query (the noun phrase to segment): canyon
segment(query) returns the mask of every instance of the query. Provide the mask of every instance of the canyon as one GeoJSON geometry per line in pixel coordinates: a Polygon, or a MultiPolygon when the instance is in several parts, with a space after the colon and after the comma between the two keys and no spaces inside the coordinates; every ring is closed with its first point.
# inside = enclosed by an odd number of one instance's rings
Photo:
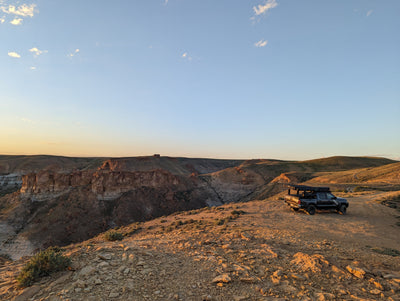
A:
{"type": "Polygon", "coordinates": [[[340,188],[346,187],[350,189],[358,185],[357,179],[364,183],[365,174],[371,175],[376,173],[375,180],[367,180],[383,187],[387,184],[383,179],[390,178],[392,187],[400,183],[399,178],[394,176],[400,169],[398,162],[383,158],[349,157],[335,157],[306,161],[258,160],[229,160],[177,158],[156,156],[121,158],[74,158],[47,156],[0,156],[0,185],[2,193],[0,197],[0,252],[16,259],[26,255],[30,255],[37,250],[56,245],[61,246],[86,240],[106,230],[169,215],[175,212],[218,206],[225,204],[265,199],[284,191],[287,183],[330,183],[340,188]],[[327,179],[340,174],[341,183],[333,183],[327,179]]]}

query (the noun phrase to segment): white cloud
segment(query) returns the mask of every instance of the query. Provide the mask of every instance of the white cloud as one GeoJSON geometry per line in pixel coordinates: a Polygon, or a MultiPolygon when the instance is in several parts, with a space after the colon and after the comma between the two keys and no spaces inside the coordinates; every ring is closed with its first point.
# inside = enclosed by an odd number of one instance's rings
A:
{"type": "Polygon", "coordinates": [[[31,65],[30,70],[36,70],[36,67],[32,66],[31,65]]]}
{"type": "Polygon", "coordinates": [[[8,52],[8,56],[9,56],[13,58],[20,58],[21,56],[16,52],[8,52]]]}
{"type": "Polygon", "coordinates": [[[21,120],[21,121],[26,123],[35,124],[36,124],[36,122],[28,118],[23,117],[19,119],[21,120]]]}
{"type": "Polygon", "coordinates": [[[373,10],[369,10],[366,14],[367,18],[368,17],[373,13],[373,10]]]}
{"type": "Polygon", "coordinates": [[[35,56],[38,56],[44,53],[46,53],[49,51],[45,50],[39,50],[39,49],[35,47],[28,50],[33,53],[34,53],[35,56]]]}
{"type": "Polygon", "coordinates": [[[5,17],[4,16],[0,18],[0,24],[3,24],[5,21],[5,17]]]}
{"type": "Polygon", "coordinates": [[[267,40],[262,40],[261,38],[261,40],[255,43],[254,46],[257,47],[264,47],[266,46],[268,42],[267,40]]]}
{"type": "Polygon", "coordinates": [[[277,6],[278,5],[276,1],[277,0],[267,0],[264,5],[262,5],[254,6],[253,9],[255,13],[256,16],[264,14],[269,10],[277,6]]]}
{"type": "Polygon", "coordinates": [[[10,23],[10,24],[15,25],[21,25],[23,20],[22,18],[17,18],[13,19],[10,23]]]}
{"type": "Polygon", "coordinates": [[[68,53],[68,57],[73,57],[80,52],[80,49],[75,49],[75,51],[69,54],[68,53]]]}
{"type": "Polygon", "coordinates": [[[170,0],[165,0],[164,3],[164,5],[167,5],[169,1],[170,0]]]}
{"type": "Polygon", "coordinates": [[[192,57],[186,52],[184,53],[180,56],[184,59],[191,61],[192,59],[192,57]]]}
{"type": "Polygon", "coordinates": [[[1,11],[7,14],[15,15],[23,17],[33,17],[35,12],[37,12],[36,8],[36,4],[32,4],[28,5],[27,4],[23,4],[17,7],[13,5],[4,6],[0,6],[0,11],[1,11]]]}

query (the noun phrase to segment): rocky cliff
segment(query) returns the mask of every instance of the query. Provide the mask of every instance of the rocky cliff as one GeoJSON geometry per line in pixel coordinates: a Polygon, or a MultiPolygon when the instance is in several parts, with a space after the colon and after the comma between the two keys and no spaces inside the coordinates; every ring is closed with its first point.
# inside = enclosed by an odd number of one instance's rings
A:
{"type": "MultiPolygon", "coordinates": [[[[4,197],[3,204],[7,204],[9,210],[3,219],[7,226],[13,226],[12,234],[0,248],[3,252],[15,249],[15,244],[19,242],[21,236],[28,239],[36,248],[40,248],[52,245],[62,245],[87,239],[110,228],[146,220],[180,211],[196,209],[212,204],[222,204],[215,192],[209,189],[205,183],[196,176],[179,176],[162,169],[147,171],[115,171],[105,168],[100,168],[96,171],[77,171],[70,173],[60,173],[48,171],[27,174],[22,177],[22,185],[20,192],[4,197]]],[[[30,252],[35,248],[31,247],[26,250],[30,252]]]]}
{"type": "Polygon", "coordinates": [[[22,183],[20,191],[23,197],[33,197],[38,201],[47,199],[53,197],[62,193],[66,193],[73,189],[80,187],[88,187],[91,193],[95,194],[98,199],[109,200],[113,200],[119,197],[125,192],[139,188],[144,187],[160,188],[164,186],[180,186],[181,190],[184,186],[182,179],[164,170],[158,170],[135,172],[129,172],[113,171],[101,169],[95,172],[85,171],[78,171],[67,174],[44,171],[37,173],[32,173],[22,176],[22,183]]]}
{"type": "Polygon", "coordinates": [[[22,179],[21,175],[17,174],[9,174],[5,175],[0,175],[0,197],[9,193],[13,192],[18,191],[22,184],[22,179]]]}
{"type": "MultiPolygon", "coordinates": [[[[146,157],[106,159],[50,158],[50,165],[46,165],[42,158],[17,158],[6,166],[0,155],[0,167],[6,172],[21,172],[0,175],[0,186],[14,187],[4,196],[0,195],[0,253],[28,255],[35,249],[53,245],[62,245],[87,239],[105,230],[135,222],[139,222],[181,211],[195,209],[207,206],[215,206],[227,203],[267,198],[284,190],[287,183],[307,181],[322,171],[328,172],[333,163],[340,163],[341,158],[329,159],[326,167],[323,160],[300,162],[272,160],[251,160],[247,161],[176,158],[154,156],[146,157]],[[26,174],[27,165],[33,169],[26,174]],[[37,172],[37,166],[46,166],[37,172]]],[[[359,166],[357,158],[343,160],[340,168],[359,166]]],[[[362,158],[362,165],[375,165],[379,163],[377,159],[362,158]]],[[[383,159],[382,165],[388,161],[383,159]]]]}

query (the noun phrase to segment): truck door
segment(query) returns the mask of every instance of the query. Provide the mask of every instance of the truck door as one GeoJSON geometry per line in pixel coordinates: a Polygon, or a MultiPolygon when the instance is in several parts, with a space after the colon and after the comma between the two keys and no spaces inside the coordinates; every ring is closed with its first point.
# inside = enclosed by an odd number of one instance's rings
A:
{"type": "Polygon", "coordinates": [[[317,203],[319,207],[324,207],[329,206],[330,201],[327,196],[327,193],[323,192],[318,192],[317,195],[317,203]]]}
{"type": "Polygon", "coordinates": [[[327,195],[328,201],[330,206],[334,207],[338,206],[339,203],[338,202],[336,197],[331,193],[327,193],[327,195]]]}

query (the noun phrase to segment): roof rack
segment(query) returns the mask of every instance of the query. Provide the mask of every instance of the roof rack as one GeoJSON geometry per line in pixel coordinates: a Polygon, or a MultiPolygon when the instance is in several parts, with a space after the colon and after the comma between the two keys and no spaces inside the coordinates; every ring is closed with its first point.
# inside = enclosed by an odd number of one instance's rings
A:
{"type": "Polygon", "coordinates": [[[301,191],[321,192],[330,192],[330,188],[328,187],[315,187],[303,185],[299,185],[289,184],[289,188],[301,191]]]}

